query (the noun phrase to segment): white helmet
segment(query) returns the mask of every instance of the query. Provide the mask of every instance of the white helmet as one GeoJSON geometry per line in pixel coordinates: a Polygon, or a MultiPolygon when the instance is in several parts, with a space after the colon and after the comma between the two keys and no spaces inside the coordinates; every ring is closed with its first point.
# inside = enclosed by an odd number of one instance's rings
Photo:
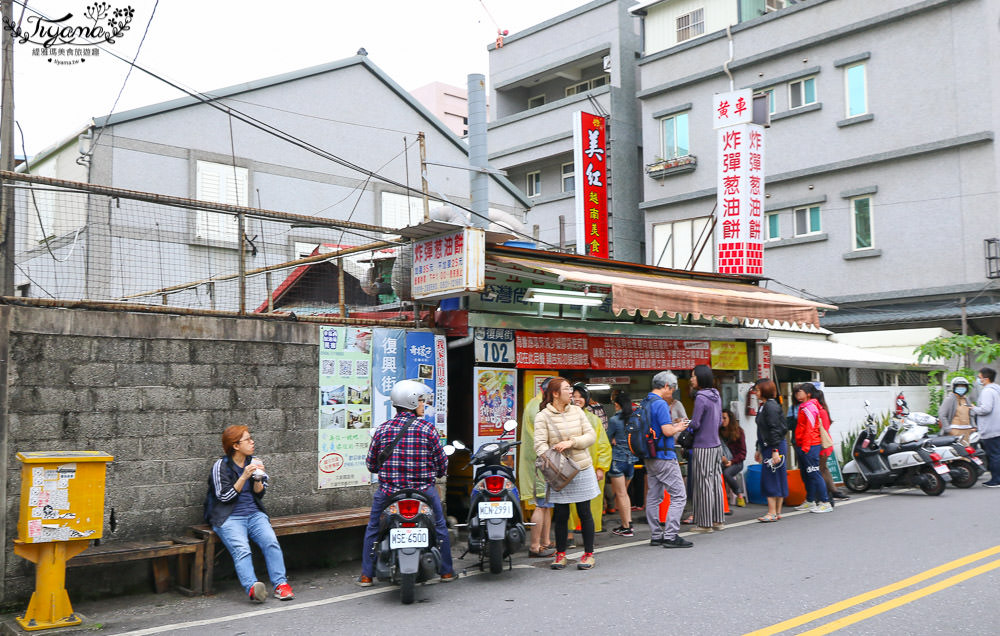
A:
{"type": "Polygon", "coordinates": [[[950,381],[950,386],[953,391],[955,387],[960,384],[966,385],[968,387],[970,384],[966,378],[962,376],[956,376],[950,381]]]}
{"type": "Polygon", "coordinates": [[[393,387],[390,394],[391,403],[396,407],[411,410],[416,410],[421,399],[428,404],[433,396],[431,389],[424,382],[417,380],[407,380],[398,381],[393,387]]]}

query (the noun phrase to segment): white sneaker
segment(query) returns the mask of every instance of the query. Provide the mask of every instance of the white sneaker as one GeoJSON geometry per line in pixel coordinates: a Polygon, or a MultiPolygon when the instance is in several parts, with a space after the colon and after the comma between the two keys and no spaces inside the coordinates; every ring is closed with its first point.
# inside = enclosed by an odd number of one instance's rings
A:
{"type": "Polygon", "coordinates": [[[804,511],[811,510],[817,507],[815,503],[810,501],[806,501],[795,508],[795,510],[800,511],[804,511]]]}
{"type": "Polygon", "coordinates": [[[826,502],[821,502],[821,503],[812,508],[810,511],[814,513],[824,513],[833,511],[833,507],[830,503],[826,502]]]}

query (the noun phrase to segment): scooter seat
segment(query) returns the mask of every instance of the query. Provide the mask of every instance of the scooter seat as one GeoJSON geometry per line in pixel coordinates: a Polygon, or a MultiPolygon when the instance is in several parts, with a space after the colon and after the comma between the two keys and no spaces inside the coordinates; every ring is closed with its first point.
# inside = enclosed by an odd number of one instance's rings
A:
{"type": "Polygon", "coordinates": [[[937,446],[945,446],[953,444],[960,439],[958,436],[938,436],[936,437],[931,437],[926,440],[931,444],[937,446]]]}

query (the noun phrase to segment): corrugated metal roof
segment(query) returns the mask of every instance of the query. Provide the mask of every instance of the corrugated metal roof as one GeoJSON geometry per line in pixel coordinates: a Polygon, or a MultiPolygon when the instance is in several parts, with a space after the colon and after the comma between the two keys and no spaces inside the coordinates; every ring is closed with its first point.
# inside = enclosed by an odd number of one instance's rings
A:
{"type": "MultiPolygon", "coordinates": [[[[908,305],[895,308],[868,308],[842,309],[836,313],[821,317],[820,322],[823,327],[835,330],[839,327],[905,323],[912,322],[924,322],[938,320],[961,319],[962,309],[957,305],[942,307],[923,307],[916,305],[908,305]]],[[[965,315],[969,318],[1000,317],[1000,303],[968,304],[965,315]]]]}

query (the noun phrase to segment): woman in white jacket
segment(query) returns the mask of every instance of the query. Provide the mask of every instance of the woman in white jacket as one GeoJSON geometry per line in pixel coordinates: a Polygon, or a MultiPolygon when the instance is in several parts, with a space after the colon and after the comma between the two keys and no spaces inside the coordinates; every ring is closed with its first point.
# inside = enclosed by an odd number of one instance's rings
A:
{"type": "Polygon", "coordinates": [[[545,499],[554,504],[553,527],[556,538],[556,555],[551,565],[553,569],[565,569],[569,512],[569,504],[576,504],[577,513],[580,519],[585,551],[578,564],[578,569],[591,569],[594,565],[594,523],[589,504],[590,500],[599,495],[600,491],[590,455],[587,449],[596,442],[597,435],[581,408],[571,403],[573,391],[569,382],[563,378],[555,378],[550,381],[544,395],[539,412],[535,419],[534,444],[536,454],[541,457],[549,448],[565,454],[576,462],[581,471],[562,490],[556,491],[550,487],[545,499]]]}

